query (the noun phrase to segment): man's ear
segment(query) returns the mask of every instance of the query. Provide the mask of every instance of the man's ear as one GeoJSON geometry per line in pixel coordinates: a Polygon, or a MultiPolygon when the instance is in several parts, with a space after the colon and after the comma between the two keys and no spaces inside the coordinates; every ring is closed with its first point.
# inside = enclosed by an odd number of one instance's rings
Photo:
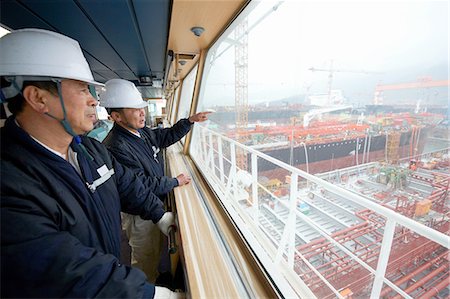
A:
{"type": "Polygon", "coordinates": [[[48,91],[44,90],[32,85],[25,87],[23,91],[23,96],[28,104],[34,110],[40,113],[45,113],[49,111],[48,106],[48,98],[50,95],[48,91]]]}
{"type": "Polygon", "coordinates": [[[115,122],[120,122],[121,120],[121,114],[118,112],[116,111],[112,111],[110,115],[111,117],[114,121],[115,122]]]}

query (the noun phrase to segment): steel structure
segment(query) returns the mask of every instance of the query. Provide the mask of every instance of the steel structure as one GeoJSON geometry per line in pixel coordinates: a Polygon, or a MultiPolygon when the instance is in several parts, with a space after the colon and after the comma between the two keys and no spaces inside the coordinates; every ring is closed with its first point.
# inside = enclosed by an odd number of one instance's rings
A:
{"type": "MultiPolygon", "coordinates": [[[[284,1],[280,1],[264,14],[249,28],[248,25],[248,19],[244,18],[236,27],[234,31],[235,61],[235,98],[236,120],[236,129],[238,141],[245,144],[247,140],[247,136],[241,135],[247,130],[248,124],[248,113],[249,109],[248,104],[248,33],[268,16],[275,11],[284,1]]],[[[244,171],[248,169],[246,152],[238,148],[237,151],[237,166],[244,171]]],[[[219,57],[223,52],[216,56],[219,57]]]]}
{"type": "MultiPolygon", "coordinates": [[[[430,298],[434,296],[448,296],[450,229],[450,214],[447,210],[449,178],[448,174],[419,168],[408,175],[409,184],[401,187],[434,202],[428,217],[417,218],[415,206],[407,205],[408,197],[397,196],[376,198],[378,183],[355,179],[362,171],[381,169],[375,162],[340,170],[333,174],[326,174],[333,182],[327,182],[317,176],[313,176],[204,127],[199,128],[206,146],[195,149],[201,152],[199,157],[204,157],[205,173],[213,182],[217,181],[217,192],[227,210],[236,222],[243,234],[251,240],[252,247],[267,267],[273,270],[270,274],[279,281],[282,274],[274,270],[273,265],[283,265],[283,272],[296,272],[297,280],[288,274],[289,285],[304,284],[319,298],[351,298],[351,293],[366,298],[390,298],[396,296],[407,298],[430,298]],[[278,165],[290,173],[290,185],[287,195],[277,196],[274,185],[269,189],[259,183],[257,159],[263,159],[278,165]],[[253,182],[243,190],[237,178],[236,147],[244,148],[251,157],[252,166],[249,176],[253,182]],[[342,188],[341,184],[352,184],[359,187],[355,189],[350,187],[342,188]],[[222,147],[232,149],[226,154],[222,147]],[[261,240],[256,241],[254,236],[259,236],[261,240]],[[364,190],[369,192],[359,193],[364,190]]],[[[383,185],[387,195],[391,187],[383,185]]]]}
{"type": "Polygon", "coordinates": [[[450,86],[450,80],[434,80],[429,77],[424,77],[415,82],[411,82],[396,84],[378,84],[375,89],[374,96],[374,104],[383,104],[383,92],[386,91],[398,90],[407,89],[411,89],[426,88],[437,87],[450,86]]]}
{"type": "MultiPolygon", "coordinates": [[[[248,23],[247,19],[245,19],[237,25],[234,33],[236,42],[235,47],[235,97],[236,119],[236,133],[240,142],[245,143],[246,139],[241,133],[246,131],[248,126],[248,30],[248,23]]],[[[237,157],[237,164],[240,169],[247,170],[247,158],[246,153],[239,149],[237,157]]]]}

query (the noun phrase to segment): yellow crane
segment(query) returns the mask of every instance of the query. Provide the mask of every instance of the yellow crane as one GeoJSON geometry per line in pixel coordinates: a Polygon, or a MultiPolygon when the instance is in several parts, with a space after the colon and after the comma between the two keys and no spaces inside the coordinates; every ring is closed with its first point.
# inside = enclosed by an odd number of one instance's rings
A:
{"type": "MultiPolygon", "coordinates": [[[[245,143],[247,137],[242,134],[248,128],[248,22],[246,18],[237,26],[234,33],[236,42],[235,47],[235,96],[236,118],[236,126],[237,138],[240,143],[245,143]]],[[[238,167],[243,170],[247,170],[248,167],[247,162],[247,155],[245,151],[237,147],[236,152],[236,162],[238,167]]]]}
{"type": "MultiPolygon", "coordinates": [[[[234,32],[234,42],[231,44],[235,46],[235,97],[236,119],[236,126],[237,140],[241,143],[246,143],[248,136],[242,133],[248,129],[248,114],[249,110],[248,103],[248,33],[269,15],[278,9],[278,7],[285,1],[279,1],[249,27],[248,26],[248,19],[246,18],[239,24],[237,26],[234,32]]],[[[243,170],[248,170],[247,155],[245,151],[238,148],[236,151],[236,162],[238,167],[243,170]]],[[[218,58],[222,53],[217,56],[218,58]]]]}

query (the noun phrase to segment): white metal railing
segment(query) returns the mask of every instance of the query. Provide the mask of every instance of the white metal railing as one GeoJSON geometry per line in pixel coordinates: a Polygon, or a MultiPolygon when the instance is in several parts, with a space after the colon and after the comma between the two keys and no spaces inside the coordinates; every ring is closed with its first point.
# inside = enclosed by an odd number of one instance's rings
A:
{"type": "Polygon", "coordinates": [[[446,147],[448,148],[445,148],[435,151],[426,152],[419,155],[416,155],[412,157],[407,157],[399,159],[399,162],[402,163],[409,163],[411,159],[419,159],[417,160],[425,159],[429,159],[433,157],[433,155],[440,154],[448,154],[450,151],[450,147],[446,147]]]}
{"type": "MultiPolygon", "coordinates": [[[[362,196],[347,190],[278,160],[209,129],[196,123],[191,148],[191,155],[212,185],[237,224],[241,223],[244,227],[239,226],[245,237],[249,240],[254,240],[259,235],[256,231],[259,227],[259,190],[266,190],[272,199],[283,204],[289,211],[275,255],[268,255],[266,251],[260,248],[254,251],[266,256],[258,256],[268,268],[272,269],[286,257],[288,266],[293,270],[295,253],[303,260],[307,260],[296,250],[295,239],[296,219],[300,219],[315,229],[334,246],[340,249],[374,276],[370,298],[379,298],[384,283],[400,294],[405,298],[411,298],[406,292],[385,277],[396,225],[400,225],[445,247],[450,249],[450,237],[445,234],[424,225],[376,203],[362,196]],[[313,183],[319,187],[337,194],[386,218],[381,248],[376,269],[374,269],[342,244],[335,240],[324,230],[320,226],[298,210],[296,206],[298,198],[298,178],[305,179],[308,183],[313,183]],[[265,188],[258,181],[258,159],[263,159],[285,170],[290,174],[291,180],[288,204],[265,188]],[[238,177],[242,173],[236,164],[236,146],[251,156],[251,172],[246,178],[238,177]],[[241,209],[235,201],[245,198],[245,194],[241,197],[240,191],[245,193],[245,187],[251,187],[250,209],[241,209]]],[[[340,294],[322,275],[318,275],[337,297],[343,298],[340,294]]],[[[365,166],[360,165],[351,170],[358,172],[365,166]]],[[[250,245],[258,247],[258,243],[250,245]]],[[[277,282],[281,283],[278,277],[277,282]]]]}

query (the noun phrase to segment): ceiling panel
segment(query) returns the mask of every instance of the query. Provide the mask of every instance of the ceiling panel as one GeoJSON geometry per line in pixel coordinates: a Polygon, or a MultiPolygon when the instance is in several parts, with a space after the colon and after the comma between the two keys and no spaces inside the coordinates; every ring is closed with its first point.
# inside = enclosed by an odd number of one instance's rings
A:
{"type": "MultiPolygon", "coordinates": [[[[77,4],[79,2],[69,1],[39,1],[27,0],[20,2],[47,23],[56,31],[64,34],[77,40],[85,51],[92,57],[96,59],[112,71],[129,69],[125,63],[114,50],[114,49],[103,37],[91,21],[91,17],[84,12],[77,4]]],[[[94,67],[92,71],[97,71],[94,67]]]]}
{"type": "Polygon", "coordinates": [[[173,3],[168,49],[173,50],[176,55],[169,73],[169,82],[177,81],[185,77],[198,61],[200,51],[209,48],[214,41],[233,19],[236,15],[248,2],[248,0],[230,0],[200,1],[174,0],[173,3]],[[196,26],[203,27],[205,31],[200,37],[196,36],[191,32],[191,28],[196,26]],[[192,59],[187,59],[180,57],[184,54],[198,54],[192,59]],[[185,64],[180,64],[179,60],[184,60],[185,64]]]}
{"type": "Polygon", "coordinates": [[[171,0],[104,0],[100,1],[84,0],[47,0],[43,1],[29,0],[14,1],[10,0],[1,0],[0,5],[0,22],[7,27],[13,29],[28,28],[32,27],[47,29],[62,33],[75,39],[79,42],[92,69],[95,79],[101,82],[114,78],[123,78],[138,83],[138,76],[151,74],[159,79],[163,79],[167,45],[171,0]]]}
{"type": "Polygon", "coordinates": [[[167,47],[169,32],[169,24],[171,9],[171,1],[166,1],[158,0],[154,1],[142,0],[134,0],[133,2],[136,14],[137,23],[140,29],[141,37],[143,41],[144,48],[147,54],[148,60],[152,67],[153,75],[156,75],[159,79],[163,79],[164,73],[160,71],[163,70],[165,66],[167,47]],[[162,17],[165,20],[161,20],[162,17]]]}
{"type": "Polygon", "coordinates": [[[54,30],[54,28],[52,28],[37,16],[16,1],[12,1],[2,0],[0,3],[0,22],[6,26],[11,29],[17,29],[29,27],[31,23],[34,27],[43,29],[54,30]]]}
{"type": "MultiPolygon", "coordinates": [[[[103,82],[113,78],[121,78],[133,81],[137,85],[141,85],[138,80],[138,76],[152,76],[160,86],[164,76],[168,50],[175,52],[175,58],[172,63],[169,78],[172,82],[182,80],[198,60],[200,51],[208,48],[218,35],[223,31],[239,10],[245,6],[248,0],[219,0],[215,1],[183,0],[0,0],[0,23],[10,29],[31,28],[29,27],[48,29],[67,35],[79,41],[96,80],[103,82]],[[205,28],[204,34],[197,38],[189,29],[194,26],[201,26],[205,28]],[[182,58],[183,54],[193,54],[191,59],[182,58]],[[178,62],[184,59],[185,65],[178,62]]],[[[154,87],[143,86],[150,89],[154,92],[154,87]]]]}

